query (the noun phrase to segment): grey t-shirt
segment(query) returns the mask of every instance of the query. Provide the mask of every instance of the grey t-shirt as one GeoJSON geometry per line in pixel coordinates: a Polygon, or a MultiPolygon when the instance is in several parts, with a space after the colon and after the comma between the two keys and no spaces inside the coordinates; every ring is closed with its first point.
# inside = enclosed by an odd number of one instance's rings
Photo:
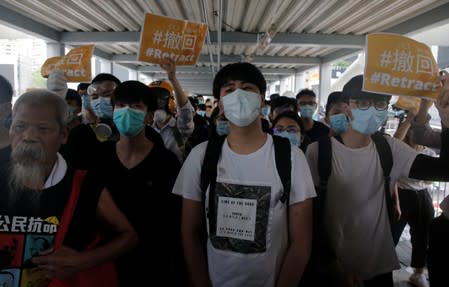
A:
{"type": "MultiPolygon", "coordinates": [[[[328,183],[325,218],[325,225],[330,238],[330,243],[338,258],[347,270],[355,273],[365,280],[373,277],[399,268],[398,262],[392,238],[386,205],[383,172],[375,144],[371,141],[368,146],[357,149],[350,149],[332,137],[332,171],[328,183]]],[[[400,176],[408,176],[412,164],[416,156],[417,152],[402,142],[394,138],[386,137],[391,147],[393,158],[393,165],[391,173],[391,186],[395,183],[400,176]]],[[[318,142],[309,145],[306,156],[308,160],[315,186],[319,186],[318,163],[318,142]]]]}

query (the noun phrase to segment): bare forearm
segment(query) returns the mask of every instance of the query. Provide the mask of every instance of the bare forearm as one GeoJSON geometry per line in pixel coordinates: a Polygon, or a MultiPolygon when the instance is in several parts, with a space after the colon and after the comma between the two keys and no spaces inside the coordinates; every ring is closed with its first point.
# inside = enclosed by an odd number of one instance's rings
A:
{"type": "Polygon", "coordinates": [[[186,95],[185,95],[179,82],[176,77],[177,76],[170,76],[169,79],[172,84],[174,88],[175,94],[175,98],[176,102],[179,107],[182,107],[187,103],[188,99],[186,95]]]}
{"type": "Polygon", "coordinates": [[[310,256],[310,248],[304,248],[291,246],[288,250],[282,266],[278,281],[276,287],[292,286],[297,286],[301,278],[305,268],[310,256]]]}
{"type": "Polygon", "coordinates": [[[82,256],[80,270],[88,269],[106,262],[114,261],[118,257],[124,254],[130,250],[135,247],[138,241],[138,237],[136,233],[132,230],[128,230],[123,232],[118,235],[108,243],[95,248],[84,251],[80,254],[82,256]]]}
{"type": "Polygon", "coordinates": [[[394,135],[394,137],[402,141],[405,137],[411,125],[411,120],[413,119],[408,118],[402,122],[398,127],[394,135]]]}
{"type": "Polygon", "coordinates": [[[192,283],[194,287],[210,287],[211,285],[208,273],[205,254],[201,245],[199,235],[195,235],[191,233],[187,235],[183,233],[184,252],[187,264],[188,271],[191,276],[192,283]]]}

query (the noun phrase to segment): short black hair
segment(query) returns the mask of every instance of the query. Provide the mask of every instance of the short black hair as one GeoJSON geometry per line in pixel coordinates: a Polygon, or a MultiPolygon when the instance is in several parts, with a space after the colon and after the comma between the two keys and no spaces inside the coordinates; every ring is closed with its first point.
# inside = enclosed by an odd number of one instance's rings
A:
{"type": "Polygon", "coordinates": [[[91,83],[79,83],[77,87],[77,91],[82,90],[87,90],[87,89],[90,84],[91,83]]]}
{"type": "Polygon", "coordinates": [[[296,100],[297,100],[304,96],[311,96],[315,98],[316,98],[316,95],[313,90],[307,89],[302,89],[301,92],[300,90],[296,96],[296,100]]]}
{"type": "Polygon", "coordinates": [[[273,111],[277,108],[286,106],[290,106],[295,110],[293,111],[297,112],[297,106],[295,100],[292,98],[287,97],[283,96],[281,96],[271,101],[271,110],[273,111]]]}
{"type": "Polygon", "coordinates": [[[229,64],[220,69],[216,75],[213,82],[213,94],[214,98],[219,99],[220,97],[220,89],[227,83],[232,80],[238,80],[250,83],[255,85],[259,88],[260,94],[265,95],[267,85],[264,76],[258,68],[252,64],[247,62],[239,62],[235,63],[229,64]]]}
{"type": "Polygon", "coordinates": [[[91,84],[93,84],[97,82],[110,81],[111,81],[117,84],[118,85],[120,85],[121,82],[118,78],[111,74],[107,73],[99,73],[101,74],[96,75],[92,81],[91,84]]]}
{"type": "Polygon", "coordinates": [[[6,78],[1,75],[0,76],[0,103],[10,102],[12,101],[13,91],[12,85],[10,83],[6,78]]]}
{"type": "Polygon", "coordinates": [[[271,101],[275,99],[280,97],[280,94],[279,93],[275,93],[270,95],[270,99],[271,101]]]}
{"type": "Polygon", "coordinates": [[[325,111],[326,117],[332,107],[332,105],[339,103],[345,103],[349,104],[349,102],[347,98],[343,97],[343,95],[341,91],[334,91],[336,92],[332,92],[328,97],[327,103],[326,104],[325,111]]]}
{"type": "Polygon", "coordinates": [[[137,103],[142,101],[147,108],[147,111],[155,111],[157,108],[157,101],[156,97],[151,88],[144,84],[138,81],[130,80],[131,81],[126,81],[118,85],[114,92],[113,96],[114,102],[119,102],[128,104],[137,103]]]}
{"type": "Polygon", "coordinates": [[[298,116],[297,112],[290,111],[286,111],[281,113],[273,120],[272,125],[273,128],[281,118],[288,118],[293,120],[297,123],[301,130],[301,134],[303,134],[305,132],[304,127],[304,123],[302,119],[298,116]]]}
{"type": "Polygon", "coordinates": [[[384,99],[388,101],[391,99],[391,95],[380,94],[371,92],[363,91],[363,75],[357,75],[352,78],[344,85],[342,93],[344,98],[346,98],[349,102],[349,99],[384,99]]]}
{"type": "Polygon", "coordinates": [[[81,97],[78,92],[72,89],[68,89],[66,94],[65,99],[67,101],[71,100],[75,100],[77,105],[77,106],[81,107],[82,104],[81,97]]]}

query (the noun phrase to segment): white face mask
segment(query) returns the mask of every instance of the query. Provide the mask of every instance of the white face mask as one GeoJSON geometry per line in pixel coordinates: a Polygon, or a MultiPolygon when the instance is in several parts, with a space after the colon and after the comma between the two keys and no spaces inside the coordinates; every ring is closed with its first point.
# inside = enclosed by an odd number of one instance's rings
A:
{"type": "Polygon", "coordinates": [[[161,125],[165,123],[169,115],[164,110],[160,109],[159,109],[155,111],[153,119],[157,124],[161,125]]]}
{"type": "Polygon", "coordinates": [[[242,90],[237,88],[236,90],[222,98],[222,102],[223,104],[225,117],[232,123],[240,127],[244,127],[250,124],[255,121],[260,114],[261,102],[260,95],[256,93],[242,90]]]}

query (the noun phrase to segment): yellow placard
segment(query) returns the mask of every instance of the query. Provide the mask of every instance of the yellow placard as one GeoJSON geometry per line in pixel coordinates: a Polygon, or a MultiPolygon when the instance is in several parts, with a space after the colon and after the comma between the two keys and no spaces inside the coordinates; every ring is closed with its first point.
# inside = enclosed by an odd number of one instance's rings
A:
{"type": "Polygon", "coordinates": [[[91,59],[94,47],[94,45],[85,45],[87,46],[78,47],[71,50],[65,56],[48,58],[43,65],[41,69],[41,75],[46,78],[50,72],[56,69],[62,70],[68,82],[91,82],[91,59]]]}
{"type": "Polygon", "coordinates": [[[433,56],[430,48],[426,45],[404,36],[386,33],[376,33],[367,35],[365,72],[363,89],[370,92],[408,96],[422,97],[434,99],[438,96],[439,85],[438,80],[439,72],[439,68],[433,56]]]}
{"type": "Polygon", "coordinates": [[[421,99],[417,97],[412,97],[400,96],[397,101],[394,105],[395,107],[406,110],[416,109],[416,111],[418,111],[421,103],[421,99]]]}
{"type": "Polygon", "coordinates": [[[63,56],[60,56],[56,57],[52,57],[47,59],[44,63],[41,68],[41,75],[45,78],[47,78],[50,72],[54,70],[57,66],[59,66],[64,57],[63,56]]]}
{"type": "Polygon", "coordinates": [[[164,58],[169,57],[175,60],[176,65],[192,65],[196,63],[200,54],[204,41],[207,29],[207,25],[202,23],[197,23],[151,14],[146,14],[143,27],[141,34],[140,46],[138,60],[141,61],[159,64],[162,63],[164,58]]]}

